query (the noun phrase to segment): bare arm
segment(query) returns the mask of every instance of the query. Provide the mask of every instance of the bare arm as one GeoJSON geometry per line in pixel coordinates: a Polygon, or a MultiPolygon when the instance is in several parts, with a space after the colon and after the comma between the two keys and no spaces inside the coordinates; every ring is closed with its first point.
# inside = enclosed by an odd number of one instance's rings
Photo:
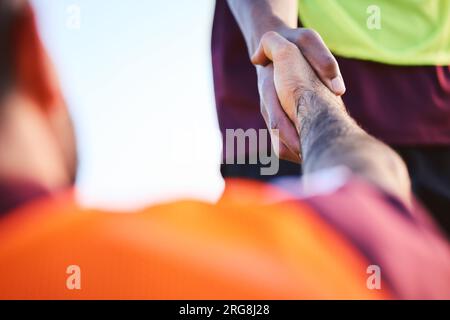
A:
{"type": "Polygon", "coordinates": [[[347,112],[341,98],[334,95],[323,85],[300,52],[298,48],[273,31],[263,36],[261,45],[253,58],[254,63],[264,64],[273,60],[275,87],[282,106],[285,110],[296,110],[287,114],[295,123],[300,134],[301,150],[304,162],[303,166],[306,177],[312,172],[322,169],[343,165],[350,169],[353,173],[410,203],[410,181],[405,164],[397,154],[385,144],[369,135],[357,125],[347,112]]]}
{"type": "Polygon", "coordinates": [[[293,28],[297,28],[298,24],[298,5],[297,0],[227,0],[230,8],[237,21],[246,41],[250,56],[254,54],[258,46],[262,36],[269,31],[281,31],[281,29],[293,28]]]}
{"type": "MultiPolygon", "coordinates": [[[[297,0],[226,0],[245,38],[249,54],[252,56],[256,50],[263,34],[269,31],[275,31],[299,47],[306,58],[317,73],[324,84],[337,95],[345,93],[345,87],[336,60],[328,49],[319,35],[315,31],[304,28],[298,28],[298,5],[297,0]]],[[[279,157],[294,162],[300,162],[298,134],[295,129],[294,125],[289,119],[279,104],[273,84],[273,73],[271,68],[257,67],[258,85],[260,93],[261,112],[273,138],[276,132],[280,142],[279,157]]]]}
{"type": "Polygon", "coordinates": [[[342,95],[345,91],[345,86],[336,60],[318,33],[311,29],[303,28],[298,28],[298,0],[227,0],[230,8],[245,38],[250,56],[253,56],[258,46],[262,36],[269,31],[274,31],[278,33],[286,39],[298,46],[304,56],[324,84],[333,92],[337,95],[342,95]]]}
{"type": "Polygon", "coordinates": [[[301,94],[298,105],[298,120],[300,128],[301,148],[304,160],[303,171],[306,175],[321,169],[342,165],[350,169],[353,173],[358,175],[370,182],[399,197],[409,204],[410,199],[410,182],[406,166],[397,153],[380,141],[367,134],[349,116],[341,100],[336,101],[328,96],[314,92],[306,91],[301,94]]]}

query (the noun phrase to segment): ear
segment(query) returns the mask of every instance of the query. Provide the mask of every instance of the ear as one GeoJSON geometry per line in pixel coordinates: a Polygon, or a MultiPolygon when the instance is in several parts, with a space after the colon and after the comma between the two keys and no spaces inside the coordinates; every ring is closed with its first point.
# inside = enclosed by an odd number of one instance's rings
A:
{"type": "Polygon", "coordinates": [[[53,132],[56,141],[61,151],[67,169],[70,177],[73,181],[76,175],[77,167],[77,151],[75,134],[72,121],[59,86],[59,82],[55,70],[39,36],[35,16],[32,8],[26,0],[21,6],[13,23],[12,32],[12,46],[13,50],[12,54],[14,63],[13,78],[15,88],[22,94],[26,95],[29,98],[43,111],[48,121],[48,125],[53,132]]]}
{"type": "Polygon", "coordinates": [[[12,29],[12,37],[14,68],[14,76],[15,84],[20,91],[28,96],[36,102],[38,106],[47,111],[52,108],[58,107],[62,107],[63,101],[55,71],[45,50],[38,33],[35,17],[32,8],[28,3],[24,3],[22,7],[17,14],[12,29]]]}

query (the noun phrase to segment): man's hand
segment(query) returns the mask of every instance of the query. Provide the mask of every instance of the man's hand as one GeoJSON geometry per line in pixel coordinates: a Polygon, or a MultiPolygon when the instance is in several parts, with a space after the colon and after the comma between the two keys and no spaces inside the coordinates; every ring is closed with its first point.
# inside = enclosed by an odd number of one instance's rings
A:
{"type": "Polygon", "coordinates": [[[301,163],[300,152],[300,143],[298,133],[293,123],[289,118],[283,109],[278,98],[274,83],[274,69],[272,64],[265,66],[257,66],[258,86],[260,97],[260,109],[263,117],[270,132],[272,139],[278,138],[279,144],[279,150],[274,150],[279,158],[297,163],[301,163]]]}
{"type": "MultiPolygon", "coordinates": [[[[276,31],[285,39],[296,45],[301,51],[319,78],[330,91],[339,96],[345,92],[345,86],[337,62],[316,31],[304,28],[298,28],[298,0],[226,0],[244,36],[250,56],[254,56],[263,35],[269,31],[276,31]]],[[[280,141],[280,149],[279,156],[284,159],[299,162],[298,152],[299,148],[298,136],[294,137],[295,130],[282,109],[276,95],[273,83],[273,72],[271,67],[257,68],[258,78],[258,85],[260,92],[261,110],[269,129],[278,129],[280,141]]],[[[259,64],[264,65],[268,63],[264,56],[255,58],[259,64]]],[[[271,130],[271,135],[275,134],[277,130],[271,130]]]]}
{"type": "Polygon", "coordinates": [[[308,62],[319,78],[335,95],[340,96],[345,93],[346,89],[337,61],[324,42],[320,35],[314,30],[306,28],[298,28],[294,29],[288,28],[281,28],[278,32],[280,35],[294,44],[299,48],[303,56],[308,62]]]}
{"type": "MultiPolygon", "coordinates": [[[[294,122],[289,123],[289,117],[293,122],[295,118],[295,107],[291,102],[286,104],[283,112],[273,84],[273,68],[270,63],[271,62],[260,48],[253,54],[252,63],[262,65],[257,68],[258,82],[261,104],[261,112],[272,135],[279,133],[280,148],[278,156],[283,159],[295,162],[300,162],[298,133],[295,131],[294,122]]],[[[345,87],[337,62],[318,34],[313,30],[302,28],[297,29],[283,28],[278,35],[293,44],[299,48],[302,53],[302,63],[306,59],[321,81],[336,95],[342,95],[345,91],[345,87]]],[[[289,70],[289,65],[287,65],[285,70],[289,70]]],[[[289,45],[286,40],[284,45],[289,45]]],[[[308,67],[310,73],[312,69],[308,67]]]]}
{"type": "MultiPolygon", "coordinates": [[[[330,96],[334,96],[318,78],[309,63],[305,58],[296,45],[286,39],[276,32],[268,32],[262,37],[260,45],[252,58],[253,64],[265,65],[271,63],[263,68],[267,68],[263,76],[267,77],[273,75],[273,83],[266,79],[266,85],[259,88],[263,102],[274,107],[271,112],[277,112],[278,119],[284,119],[280,122],[275,122],[275,128],[282,130],[286,126],[289,133],[289,139],[285,138],[285,133],[280,132],[281,140],[286,143],[293,143],[294,139],[290,137],[291,131],[292,124],[295,124],[298,145],[298,134],[300,131],[300,125],[298,119],[298,106],[301,96],[306,92],[315,92],[330,96]],[[291,126],[286,125],[286,121],[283,116],[288,118],[291,122],[291,126]],[[277,110],[280,106],[283,110],[282,114],[277,110]],[[272,96],[274,89],[276,97],[272,96]]],[[[335,95],[332,99],[338,99],[335,95]]],[[[266,117],[271,119],[270,115],[266,117]]],[[[272,124],[272,120],[268,124],[272,124]]],[[[267,109],[262,112],[267,112],[267,109]]]]}
{"type": "Polygon", "coordinates": [[[291,121],[295,124],[300,137],[303,160],[303,172],[306,178],[310,173],[319,170],[339,166],[344,166],[357,175],[375,185],[404,200],[404,204],[409,204],[411,192],[409,176],[405,164],[394,151],[362,130],[348,114],[341,99],[329,91],[317,76],[298,48],[276,32],[268,32],[262,38],[260,45],[252,59],[253,63],[262,63],[273,62],[274,86],[282,107],[291,121]]]}

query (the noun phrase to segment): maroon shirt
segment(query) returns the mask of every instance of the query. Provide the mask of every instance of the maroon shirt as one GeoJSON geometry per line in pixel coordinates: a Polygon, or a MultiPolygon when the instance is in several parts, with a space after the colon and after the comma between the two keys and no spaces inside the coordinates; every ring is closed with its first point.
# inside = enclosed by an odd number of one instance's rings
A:
{"type": "Polygon", "coordinates": [[[305,200],[310,205],[315,208],[317,213],[335,229],[345,235],[366,257],[371,264],[379,266],[381,270],[381,277],[389,286],[397,298],[404,299],[450,299],[450,247],[443,234],[420,205],[416,203],[409,209],[398,199],[356,178],[351,178],[349,182],[335,192],[311,197],[305,200]]]}
{"type": "MultiPolygon", "coordinates": [[[[450,67],[424,66],[415,67],[395,66],[365,61],[337,57],[348,90],[343,99],[351,115],[369,133],[392,145],[450,145],[450,67]]],[[[223,136],[226,129],[266,128],[265,124],[260,112],[256,73],[255,68],[251,65],[243,36],[225,0],[217,0],[212,35],[212,59],[215,94],[219,123],[223,136]]]]}
{"type": "Polygon", "coordinates": [[[0,179],[0,217],[5,214],[22,205],[37,198],[49,196],[50,192],[46,188],[39,184],[31,181],[18,179],[11,179],[0,179]]]}

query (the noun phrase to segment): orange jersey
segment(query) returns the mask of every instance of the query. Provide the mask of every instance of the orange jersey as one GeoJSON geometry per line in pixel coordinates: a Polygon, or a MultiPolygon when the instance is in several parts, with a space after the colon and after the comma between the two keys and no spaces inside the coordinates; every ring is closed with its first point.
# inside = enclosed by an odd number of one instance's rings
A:
{"type": "Polygon", "coordinates": [[[0,220],[0,299],[262,299],[377,299],[390,297],[387,290],[369,290],[366,285],[368,262],[348,241],[319,218],[311,208],[301,202],[280,204],[263,204],[261,198],[281,192],[256,183],[240,182],[229,188],[220,202],[216,205],[195,201],[185,201],[155,206],[135,212],[115,213],[81,208],[68,196],[39,200],[15,210],[0,220]],[[73,288],[70,283],[76,275],[79,287],[73,288]]]}

